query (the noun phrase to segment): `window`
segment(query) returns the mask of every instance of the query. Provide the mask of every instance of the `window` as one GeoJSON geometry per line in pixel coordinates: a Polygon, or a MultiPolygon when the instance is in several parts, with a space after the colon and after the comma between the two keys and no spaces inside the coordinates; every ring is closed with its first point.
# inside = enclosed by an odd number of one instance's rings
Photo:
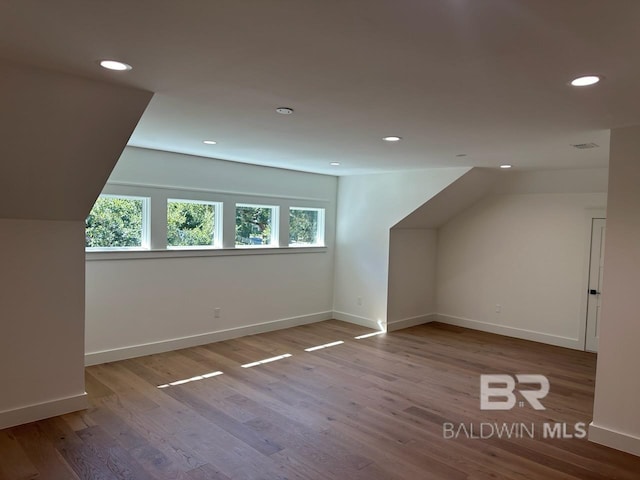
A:
{"type": "Polygon", "coordinates": [[[278,207],[261,205],[236,204],[236,246],[278,246],[278,240],[277,229],[278,223],[278,207]]]}
{"type": "Polygon", "coordinates": [[[324,216],[325,210],[321,208],[314,208],[290,207],[289,230],[289,246],[315,246],[324,245],[324,216]]]}
{"type": "Polygon", "coordinates": [[[149,230],[148,226],[149,212],[149,199],[142,197],[107,195],[101,195],[96,202],[86,220],[86,236],[85,245],[87,249],[149,249],[149,230]]]}
{"type": "Polygon", "coordinates": [[[295,247],[325,247],[325,221],[326,209],[308,200],[281,200],[270,197],[233,195],[231,200],[222,194],[184,189],[155,189],[139,186],[116,186],[109,189],[97,199],[86,221],[85,247],[90,259],[153,258],[169,258],[199,256],[236,255],[230,249],[295,247]],[[153,252],[139,252],[153,249],[153,252]]]}
{"type": "Polygon", "coordinates": [[[177,199],[167,199],[167,247],[171,248],[218,247],[221,243],[220,227],[218,219],[220,218],[220,203],[177,199]]]}

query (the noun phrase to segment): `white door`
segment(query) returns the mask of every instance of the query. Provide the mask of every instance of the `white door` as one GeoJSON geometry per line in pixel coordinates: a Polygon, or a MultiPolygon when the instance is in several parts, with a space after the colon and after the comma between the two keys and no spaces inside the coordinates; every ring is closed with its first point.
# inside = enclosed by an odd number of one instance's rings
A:
{"type": "Polygon", "coordinates": [[[602,293],[603,268],[606,226],[606,219],[602,218],[594,218],[592,221],[592,234],[588,293],[587,316],[585,350],[597,353],[598,347],[599,329],[602,293]]]}

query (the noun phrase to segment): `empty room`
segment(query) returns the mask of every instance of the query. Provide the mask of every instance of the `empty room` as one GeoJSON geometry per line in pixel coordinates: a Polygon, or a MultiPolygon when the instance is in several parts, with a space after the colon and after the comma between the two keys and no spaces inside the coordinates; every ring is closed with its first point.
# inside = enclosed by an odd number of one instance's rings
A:
{"type": "Polygon", "coordinates": [[[430,1],[159,0],[8,0],[0,2],[0,197],[0,480],[51,480],[496,479],[640,479],[639,285],[640,279],[640,69],[638,62],[640,3],[635,0],[436,0],[430,1]]]}

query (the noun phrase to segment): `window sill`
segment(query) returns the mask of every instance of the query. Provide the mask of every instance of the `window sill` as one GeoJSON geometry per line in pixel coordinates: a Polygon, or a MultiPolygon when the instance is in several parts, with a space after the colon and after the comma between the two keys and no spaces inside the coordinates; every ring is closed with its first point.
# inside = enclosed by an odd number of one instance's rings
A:
{"type": "Polygon", "coordinates": [[[268,247],[256,248],[204,249],[179,249],[157,250],[124,250],[102,251],[86,251],[85,261],[134,260],[179,258],[233,256],[260,255],[298,254],[303,253],[326,253],[328,249],[326,246],[317,246],[315,247],[268,247]]]}

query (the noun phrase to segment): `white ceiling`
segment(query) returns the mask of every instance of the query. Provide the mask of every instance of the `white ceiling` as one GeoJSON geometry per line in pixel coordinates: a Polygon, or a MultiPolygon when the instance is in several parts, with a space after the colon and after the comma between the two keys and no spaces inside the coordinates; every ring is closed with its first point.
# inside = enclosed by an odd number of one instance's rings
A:
{"type": "Polygon", "coordinates": [[[640,0],[363,0],[0,0],[0,57],[151,90],[157,92],[130,140],[130,145],[335,175],[447,166],[495,166],[508,162],[519,168],[559,168],[607,166],[609,128],[640,123],[640,0]],[[573,77],[591,72],[605,75],[607,80],[596,86],[577,89],[566,85],[573,77]],[[115,58],[134,65],[131,72],[109,72],[97,67],[98,59],[115,58]],[[601,148],[579,151],[570,144],[596,142],[601,148]],[[295,108],[294,115],[285,116],[274,113],[280,105],[295,108]],[[387,135],[401,135],[404,141],[391,145],[380,139],[387,135]],[[206,138],[220,142],[215,147],[201,144],[206,138]],[[340,167],[329,167],[331,160],[343,163],[340,167]]]}

